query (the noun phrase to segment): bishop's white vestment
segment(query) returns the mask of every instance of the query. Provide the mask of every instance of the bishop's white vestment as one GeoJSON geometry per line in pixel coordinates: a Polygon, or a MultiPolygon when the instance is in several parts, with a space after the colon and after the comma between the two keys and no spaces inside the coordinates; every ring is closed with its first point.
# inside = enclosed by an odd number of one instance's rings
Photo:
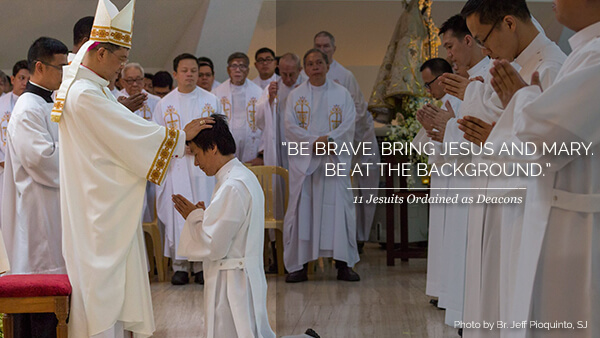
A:
{"type": "Polygon", "coordinates": [[[233,85],[229,79],[212,91],[221,102],[223,114],[227,116],[230,130],[236,142],[236,157],[242,162],[248,162],[256,158],[259,152],[262,139],[262,133],[256,123],[256,107],[258,100],[262,94],[262,89],[254,83],[246,79],[244,84],[240,86],[233,85]]]}
{"type": "MultiPolygon", "coordinates": [[[[194,166],[194,156],[188,151],[185,156],[172,159],[171,164],[167,172],[164,184],[156,187],[157,205],[157,212],[159,220],[165,225],[164,253],[166,257],[170,257],[175,260],[187,260],[187,258],[176,254],[185,220],[175,209],[172,200],[172,194],[179,194],[191,201],[204,201],[207,207],[210,203],[211,197],[215,184],[215,177],[208,177],[205,173],[194,166]]],[[[182,130],[190,121],[203,117],[208,117],[213,114],[221,114],[220,104],[216,96],[197,86],[191,93],[182,93],[177,89],[169,93],[157,104],[154,115],[154,121],[160,125],[173,129],[182,130]]]]}
{"type": "Polygon", "coordinates": [[[9,260],[11,264],[11,274],[65,274],[66,270],[62,252],[59,180],[58,124],[51,122],[50,116],[53,105],[51,97],[52,92],[28,82],[26,91],[20,97],[14,109],[6,132],[7,138],[3,197],[2,202],[2,232],[4,236],[9,260]]]}
{"type": "Polygon", "coordinates": [[[308,142],[308,154],[289,156],[290,196],[284,223],[284,260],[286,268],[290,272],[301,270],[304,264],[322,257],[330,257],[347,263],[352,268],[359,259],[356,242],[356,220],[349,176],[326,176],[325,168],[327,163],[333,164],[344,163],[346,168],[350,168],[352,157],[347,153],[316,156],[312,151],[313,144],[319,137],[327,135],[339,148],[344,144],[348,145],[353,142],[356,113],[354,103],[350,94],[344,87],[328,79],[324,85],[317,87],[306,81],[290,93],[287,99],[285,114],[286,138],[288,142],[308,142]]]}
{"type": "Polygon", "coordinates": [[[141,219],[146,180],[161,184],[173,156],[184,156],[185,134],[177,130],[171,130],[140,118],[118,102],[107,87],[109,82],[84,66],[80,66],[78,73],[69,90],[59,124],[60,150],[61,213],[63,226],[63,252],[72,288],[69,337],[87,337],[106,331],[118,321],[124,322],[124,329],[134,332],[137,336],[146,337],[153,334],[154,324],[141,219]]]}
{"type": "Polygon", "coordinates": [[[233,158],[219,169],[215,176],[216,184],[211,204],[206,210],[198,209],[189,214],[184,227],[178,254],[196,260],[203,260],[205,282],[204,289],[206,338],[237,337],[276,338],[268,322],[266,302],[267,288],[263,264],[264,218],[264,198],[263,191],[255,175],[237,159],[233,158]]]}

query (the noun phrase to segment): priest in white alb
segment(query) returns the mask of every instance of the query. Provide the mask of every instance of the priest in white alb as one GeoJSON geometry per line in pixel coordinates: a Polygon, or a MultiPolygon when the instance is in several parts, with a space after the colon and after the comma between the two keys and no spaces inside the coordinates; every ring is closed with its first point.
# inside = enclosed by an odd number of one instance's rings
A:
{"type": "Polygon", "coordinates": [[[255,175],[242,164],[235,156],[235,142],[223,115],[213,115],[214,120],[210,127],[201,132],[188,144],[194,157],[195,165],[209,176],[215,176],[216,184],[210,206],[206,207],[206,201],[199,201],[194,204],[179,194],[172,197],[175,207],[182,217],[186,219],[178,254],[194,260],[202,260],[205,269],[204,308],[205,338],[238,337],[276,338],[269,324],[266,304],[267,286],[263,268],[264,210],[264,198],[263,191],[255,175]]]}
{"type": "Polygon", "coordinates": [[[249,68],[249,59],[245,53],[236,52],[229,56],[227,62],[227,70],[230,78],[212,91],[220,99],[223,112],[227,117],[229,121],[229,126],[236,142],[236,156],[240,161],[244,163],[248,162],[254,165],[262,165],[263,161],[259,154],[262,140],[262,133],[256,123],[256,107],[258,100],[262,94],[262,89],[257,85],[251,81],[247,80],[249,68]]]}
{"type": "MultiPolygon", "coordinates": [[[[215,183],[214,177],[209,177],[203,172],[194,168],[194,159],[188,149],[183,157],[173,159],[167,172],[164,184],[156,188],[156,201],[158,218],[165,226],[164,255],[172,259],[172,265],[175,273],[170,281],[175,285],[181,285],[189,283],[189,272],[193,271],[196,283],[203,284],[201,263],[191,264],[186,257],[177,254],[185,219],[173,208],[172,194],[179,194],[190,200],[204,201],[208,207],[215,183]]],[[[168,128],[180,130],[188,123],[195,119],[221,112],[219,101],[215,95],[197,86],[198,68],[199,63],[194,55],[185,53],[176,57],[173,62],[174,76],[179,86],[163,98],[156,106],[154,117],[155,122],[168,128]]]]}
{"type": "Polygon", "coordinates": [[[59,125],[60,152],[61,214],[63,229],[63,253],[72,289],[69,323],[69,337],[123,337],[123,331],[133,332],[135,337],[150,337],[155,330],[141,220],[146,181],[161,184],[173,156],[183,156],[186,138],[192,138],[206,125],[194,120],[181,131],[159,126],[134,114],[118,102],[108,89],[109,81],[116,77],[126,63],[131,45],[134,5],[133,0],[120,12],[109,0],[99,0],[90,40],[84,44],[71,64],[65,71],[52,113],[52,120],[59,125]]]}
{"type": "Polygon", "coordinates": [[[358,281],[361,277],[351,269],[359,260],[358,250],[356,242],[356,221],[349,172],[344,176],[339,175],[326,176],[326,164],[342,164],[349,169],[353,160],[348,153],[332,153],[317,155],[315,151],[317,146],[329,148],[347,146],[354,140],[355,106],[350,94],[343,86],[327,79],[328,63],[327,55],[318,49],[311,49],[304,55],[304,66],[309,79],[294,90],[288,95],[285,112],[286,140],[289,144],[307,142],[308,148],[304,154],[289,156],[290,188],[289,202],[284,223],[284,260],[286,268],[290,273],[286,278],[286,282],[301,282],[307,280],[307,263],[322,257],[334,257],[338,271],[338,279],[348,281],[358,281]]]}

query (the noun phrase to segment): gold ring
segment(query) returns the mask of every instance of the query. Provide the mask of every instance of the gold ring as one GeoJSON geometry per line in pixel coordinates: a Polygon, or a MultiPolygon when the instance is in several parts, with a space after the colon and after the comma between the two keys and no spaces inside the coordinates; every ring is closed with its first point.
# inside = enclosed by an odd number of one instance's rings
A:
{"type": "Polygon", "coordinates": [[[205,121],[204,120],[200,120],[200,125],[204,125],[205,123],[205,121]]]}

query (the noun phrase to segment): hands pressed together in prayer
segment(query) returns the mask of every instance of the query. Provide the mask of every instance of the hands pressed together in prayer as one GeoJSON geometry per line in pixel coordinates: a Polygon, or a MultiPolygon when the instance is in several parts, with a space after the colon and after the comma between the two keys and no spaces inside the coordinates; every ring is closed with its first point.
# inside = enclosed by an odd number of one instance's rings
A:
{"type": "Polygon", "coordinates": [[[425,129],[428,137],[437,142],[443,142],[446,125],[449,119],[455,117],[455,113],[449,102],[446,102],[445,109],[443,109],[431,104],[427,104],[417,111],[416,115],[417,119],[425,129]]]}
{"type": "Polygon", "coordinates": [[[186,141],[191,141],[201,130],[206,129],[212,128],[212,124],[216,123],[212,117],[204,117],[202,118],[194,119],[184,127],[184,131],[186,135],[186,141]]]}
{"type": "MultiPolygon", "coordinates": [[[[502,103],[505,109],[516,92],[524,87],[529,86],[512,65],[507,60],[494,60],[494,66],[490,71],[492,75],[491,85],[498,95],[502,103]]],[[[539,77],[539,73],[535,72],[532,76],[531,85],[538,85],[541,89],[541,83],[539,77]]]]}
{"type": "Polygon", "coordinates": [[[147,94],[142,92],[135,94],[128,97],[123,96],[119,96],[117,99],[119,103],[123,104],[126,107],[131,111],[134,112],[143,107],[144,103],[147,99],[147,94]]]}
{"type": "Polygon", "coordinates": [[[480,146],[485,143],[491,132],[496,123],[489,124],[478,118],[471,116],[465,116],[464,118],[457,121],[459,125],[459,129],[464,132],[464,138],[468,141],[480,146]]]}
{"type": "Polygon", "coordinates": [[[444,87],[444,91],[448,94],[456,97],[460,99],[460,100],[464,100],[464,96],[466,91],[467,86],[473,81],[479,81],[483,82],[485,80],[481,77],[477,77],[470,79],[464,77],[456,74],[444,73],[440,78],[441,83],[444,87]]]}
{"type": "Polygon", "coordinates": [[[181,195],[180,194],[172,195],[172,200],[174,203],[175,209],[181,214],[184,219],[188,219],[187,218],[191,212],[197,209],[201,209],[206,210],[205,204],[202,200],[196,204],[194,204],[181,195]]]}

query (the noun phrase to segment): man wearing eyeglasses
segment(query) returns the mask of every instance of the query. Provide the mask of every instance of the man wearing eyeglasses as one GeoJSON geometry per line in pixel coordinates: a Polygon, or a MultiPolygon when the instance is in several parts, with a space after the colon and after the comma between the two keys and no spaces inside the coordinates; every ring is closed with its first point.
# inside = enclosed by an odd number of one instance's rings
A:
{"type": "Polygon", "coordinates": [[[142,67],[139,63],[128,63],[121,72],[121,81],[124,85],[124,87],[120,92],[120,96],[123,96],[127,98],[131,97],[132,99],[143,100],[142,106],[133,113],[147,120],[152,120],[154,109],[160,98],[147,92],[144,88],[144,71],[142,67]]]}
{"type": "MultiPolygon", "coordinates": [[[[62,254],[59,178],[58,126],[50,121],[50,116],[53,105],[52,91],[59,89],[62,79],[62,67],[66,65],[68,49],[62,42],[51,38],[41,37],[34,42],[28,52],[28,63],[31,75],[24,91],[16,103],[6,130],[6,160],[2,209],[2,230],[11,267],[11,274],[66,274],[65,263],[62,254]]],[[[53,332],[57,322],[54,315],[20,315],[16,327],[15,337],[46,337],[45,332],[53,332]]]]}
{"type": "MultiPolygon", "coordinates": [[[[508,320],[512,305],[524,213],[526,206],[524,188],[527,184],[527,178],[501,176],[476,179],[477,187],[485,189],[488,197],[501,196],[523,197],[524,204],[488,204],[483,208],[470,209],[466,269],[464,321],[494,321],[508,320]]],[[[531,16],[525,0],[508,0],[502,1],[484,0],[472,1],[465,3],[462,13],[477,45],[489,58],[513,62],[522,77],[536,82],[543,88],[549,87],[554,81],[566,57],[557,45],[547,38],[531,16]]],[[[465,138],[478,146],[487,141],[493,143],[498,150],[501,144],[522,144],[513,133],[514,109],[505,109],[507,103],[494,92],[490,73],[483,83],[469,84],[465,93],[465,99],[475,103],[468,115],[458,121],[465,138]],[[494,127],[494,138],[487,138],[494,127]]],[[[480,336],[481,330],[465,330],[465,336],[480,336]]],[[[500,336],[501,330],[495,330],[491,336],[500,336]]]]}
{"type": "Polygon", "coordinates": [[[277,67],[277,62],[274,51],[267,47],[263,47],[256,51],[255,56],[255,66],[260,76],[255,77],[252,81],[263,89],[267,87],[271,82],[275,82],[279,79],[279,75],[276,74],[275,71],[277,67]]]}
{"type": "Polygon", "coordinates": [[[227,116],[230,128],[236,142],[236,157],[244,163],[249,163],[252,165],[263,165],[263,161],[261,152],[262,136],[262,132],[258,127],[256,121],[257,103],[262,94],[262,89],[253,82],[247,80],[249,69],[249,59],[246,54],[239,52],[235,52],[228,57],[227,64],[228,62],[227,71],[230,78],[214,90],[214,94],[218,97],[221,103],[223,114],[227,116]]]}

